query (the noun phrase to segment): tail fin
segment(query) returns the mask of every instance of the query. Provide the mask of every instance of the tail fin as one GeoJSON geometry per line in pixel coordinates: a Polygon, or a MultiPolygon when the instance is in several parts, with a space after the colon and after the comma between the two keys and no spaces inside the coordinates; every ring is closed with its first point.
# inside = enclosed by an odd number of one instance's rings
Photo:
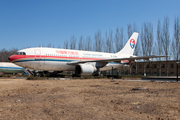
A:
{"type": "Polygon", "coordinates": [[[137,41],[137,40],[139,33],[135,32],[134,32],[123,48],[122,50],[116,53],[118,55],[131,56],[133,55],[137,41]]]}

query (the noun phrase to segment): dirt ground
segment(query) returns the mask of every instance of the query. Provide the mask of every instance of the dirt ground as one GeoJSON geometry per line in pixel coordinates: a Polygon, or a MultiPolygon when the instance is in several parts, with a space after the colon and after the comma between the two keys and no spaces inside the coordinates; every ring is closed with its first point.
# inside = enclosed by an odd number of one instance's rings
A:
{"type": "Polygon", "coordinates": [[[139,119],[146,120],[144,119],[151,120],[180,120],[180,83],[174,82],[161,82],[139,81],[116,80],[112,81],[109,79],[98,79],[54,80],[37,80],[13,79],[0,79],[0,120],[39,120],[43,119],[54,120],[61,120],[65,119],[70,120],[92,120],[90,119],[99,120],[101,119],[106,120],[115,120],[119,119],[126,120],[135,120],[139,119]]]}

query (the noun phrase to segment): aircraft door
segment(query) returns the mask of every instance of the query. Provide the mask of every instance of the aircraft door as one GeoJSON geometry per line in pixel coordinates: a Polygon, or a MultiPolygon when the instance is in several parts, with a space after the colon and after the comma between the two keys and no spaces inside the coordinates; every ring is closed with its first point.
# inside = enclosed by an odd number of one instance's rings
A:
{"type": "Polygon", "coordinates": [[[83,55],[79,54],[79,61],[82,61],[82,56],[83,55]]]}
{"type": "Polygon", "coordinates": [[[41,59],[41,51],[39,49],[35,49],[35,60],[37,60],[41,59]]]}

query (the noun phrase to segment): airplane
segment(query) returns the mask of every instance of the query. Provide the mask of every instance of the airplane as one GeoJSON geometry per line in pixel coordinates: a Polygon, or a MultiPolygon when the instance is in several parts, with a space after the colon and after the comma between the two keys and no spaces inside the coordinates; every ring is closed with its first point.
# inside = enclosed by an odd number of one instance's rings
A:
{"type": "Polygon", "coordinates": [[[125,64],[127,64],[133,61],[141,59],[149,60],[151,58],[168,57],[166,56],[143,56],[139,57],[133,55],[137,41],[139,33],[135,32],[134,32],[127,42],[123,48],[123,49],[116,53],[93,52],[91,51],[74,50],[66,49],[51,48],[41,47],[30,48],[19,50],[16,54],[9,57],[9,61],[26,69],[38,70],[47,71],[74,71],[76,76],[91,75],[95,73],[100,73],[100,71],[104,71],[113,69],[118,68],[125,64]]]}
{"type": "Polygon", "coordinates": [[[23,73],[24,72],[23,67],[21,67],[9,62],[0,62],[0,72],[7,73],[23,73]]]}

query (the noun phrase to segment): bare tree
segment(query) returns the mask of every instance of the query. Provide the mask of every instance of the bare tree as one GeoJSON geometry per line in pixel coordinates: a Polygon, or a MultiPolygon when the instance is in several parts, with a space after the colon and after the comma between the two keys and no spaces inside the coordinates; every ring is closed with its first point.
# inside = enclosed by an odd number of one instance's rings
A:
{"type": "Polygon", "coordinates": [[[124,33],[123,26],[120,31],[120,47],[117,52],[118,52],[123,48],[124,44],[124,33]]]}
{"type": "Polygon", "coordinates": [[[7,60],[6,61],[6,56],[8,52],[5,48],[0,51],[1,62],[6,62],[7,60]]]}
{"type": "Polygon", "coordinates": [[[83,36],[81,36],[79,40],[78,49],[80,50],[84,50],[83,47],[84,49],[83,44],[83,36]]]}
{"type": "Polygon", "coordinates": [[[101,31],[97,31],[99,32],[95,33],[95,37],[94,48],[95,51],[102,52],[102,48],[103,44],[101,36],[101,31]]]}
{"type": "Polygon", "coordinates": [[[130,38],[133,32],[133,30],[131,29],[133,29],[131,24],[129,24],[127,25],[128,29],[127,31],[128,33],[128,38],[130,38]]]}
{"type": "Polygon", "coordinates": [[[116,47],[115,52],[119,52],[122,44],[120,41],[120,35],[119,31],[120,33],[119,28],[117,28],[116,30],[115,39],[115,43],[114,41],[115,45],[115,49],[116,47]]]}
{"type": "MultiPolygon", "coordinates": [[[[164,19],[163,29],[162,40],[163,45],[162,43],[163,47],[163,49],[165,53],[165,55],[168,55],[169,53],[169,48],[170,44],[168,43],[170,43],[169,28],[169,19],[170,18],[166,17],[164,19]]],[[[168,77],[168,57],[166,57],[166,65],[167,71],[166,72],[168,77]]]]}
{"type": "Polygon", "coordinates": [[[14,54],[19,50],[15,48],[10,49],[12,50],[6,50],[5,48],[1,50],[0,53],[0,62],[9,62],[8,58],[10,58],[8,57],[14,54]]]}
{"type": "Polygon", "coordinates": [[[105,47],[104,52],[109,52],[109,44],[110,42],[109,37],[107,33],[107,32],[106,30],[105,37],[105,43],[104,47],[105,45],[104,49],[105,47]]]}
{"type": "Polygon", "coordinates": [[[141,41],[143,49],[143,56],[145,56],[149,55],[149,57],[152,53],[152,50],[153,46],[152,48],[153,44],[153,28],[151,23],[144,23],[141,34],[141,41]]]}
{"type": "Polygon", "coordinates": [[[113,31],[111,30],[109,30],[109,39],[110,37],[109,41],[110,40],[109,53],[114,53],[115,49],[114,51],[113,40],[113,31]]]}
{"type": "Polygon", "coordinates": [[[174,36],[172,42],[172,49],[171,47],[172,50],[171,51],[173,55],[174,59],[178,61],[179,60],[180,52],[180,28],[179,19],[177,16],[174,20],[174,36]]]}
{"type": "Polygon", "coordinates": [[[64,49],[68,49],[69,48],[68,45],[68,40],[67,40],[65,41],[64,42],[64,49]]]}
{"type": "MultiPolygon", "coordinates": [[[[156,46],[157,50],[159,56],[162,55],[163,50],[162,45],[163,44],[162,41],[162,30],[161,32],[162,28],[161,30],[161,24],[160,20],[158,20],[157,31],[157,35],[156,44],[154,44],[158,46],[156,46]]],[[[159,74],[161,77],[161,58],[157,58],[159,59],[159,74]]]]}
{"type": "Polygon", "coordinates": [[[106,39],[105,42],[106,43],[105,46],[104,52],[107,52],[112,53],[114,51],[113,48],[113,38],[112,34],[113,36],[113,31],[111,30],[109,30],[109,37],[106,31],[105,36],[106,36],[105,39],[106,39]]]}
{"type": "MultiPolygon", "coordinates": [[[[163,40],[162,42],[162,36],[161,25],[160,20],[158,20],[157,31],[157,44],[158,46],[157,47],[158,51],[157,49],[158,55],[162,55],[163,50],[162,52],[162,46],[163,42],[162,44],[163,40]]],[[[161,58],[158,59],[161,60],[161,58]]]]}
{"type": "Polygon", "coordinates": [[[92,41],[90,37],[90,36],[86,38],[85,50],[90,51],[92,51],[92,41]]]}
{"type": "MultiPolygon", "coordinates": [[[[152,54],[153,44],[153,28],[151,23],[144,23],[142,28],[141,31],[141,38],[142,50],[143,56],[150,56],[152,54]]],[[[151,63],[149,63],[149,70],[151,74],[151,63]]],[[[144,63],[144,73],[145,75],[145,70],[146,66],[144,63]]]]}
{"type": "Polygon", "coordinates": [[[75,36],[72,36],[70,40],[70,49],[76,49],[76,40],[75,36]]]}
{"type": "MultiPolygon", "coordinates": [[[[162,37],[162,41],[163,45],[162,43],[164,51],[166,55],[168,55],[169,47],[170,38],[169,33],[169,19],[170,18],[166,17],[164,19],[163,30],[162,37]]],[[[166,60],[168,58],[167,56],[166,60]]]]}

